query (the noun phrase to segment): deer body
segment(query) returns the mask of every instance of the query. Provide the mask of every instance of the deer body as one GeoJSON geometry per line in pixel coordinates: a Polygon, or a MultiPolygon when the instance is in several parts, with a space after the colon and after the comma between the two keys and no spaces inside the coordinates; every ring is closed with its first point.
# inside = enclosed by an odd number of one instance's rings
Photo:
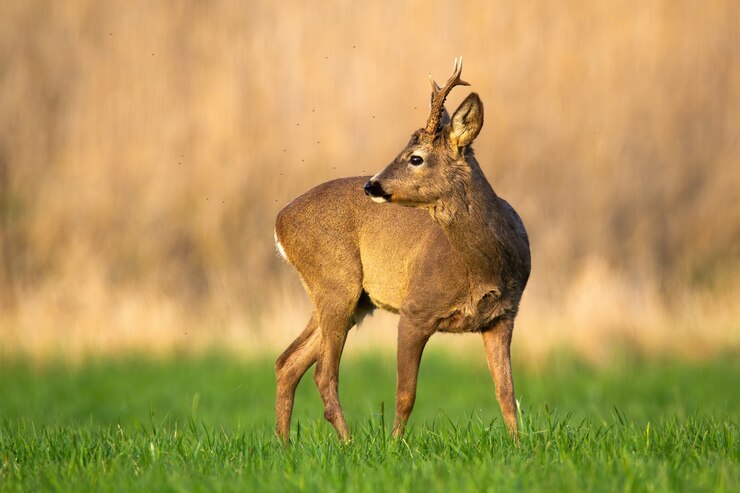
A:
{"type": "Polygon", "coordinates": [[[304,372],[317,361],[315,379],[324,403],[325,415],[344,440],[349,434],[338,398],[338,367],[347,331],[375,306],[399,313],[397,402],[394,435],[401,435],[414,403],[419,363],[426,342],[434,332],[480,332],[506,424],[516,437],[516,412],[509,352],[513,323],[530,270],[529,244],[523,224],[512,207],[494,193],[469,147],[482,125],[482,104],[475,93],[467,98],[448,125],[439,126],[434,117],[447,120],[442,92],[461,82],[456,60],[456,80],[441,89],[433,83],[433,90],[440,90],[426,129],[418,130],[393,163],[373,178],[359,177],[334,180],[320,185],[294,200],[279,213],[274,236],[282,255],[296,268],[315,308],[306,329],[277,360],[277,434],[284,439],[288,438],[295,389],[304,372]]]}

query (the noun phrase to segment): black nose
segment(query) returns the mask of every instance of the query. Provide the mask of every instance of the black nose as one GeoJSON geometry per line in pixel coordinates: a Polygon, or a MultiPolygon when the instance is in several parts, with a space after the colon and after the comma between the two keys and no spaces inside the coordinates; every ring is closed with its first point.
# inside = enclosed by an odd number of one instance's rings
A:
{"type": "Polygon", "coordinates": [[[380,184],[377,180],[370,180],[363,186],[365,194],[371,197],[383,197],[387,195],[380,184]]]}

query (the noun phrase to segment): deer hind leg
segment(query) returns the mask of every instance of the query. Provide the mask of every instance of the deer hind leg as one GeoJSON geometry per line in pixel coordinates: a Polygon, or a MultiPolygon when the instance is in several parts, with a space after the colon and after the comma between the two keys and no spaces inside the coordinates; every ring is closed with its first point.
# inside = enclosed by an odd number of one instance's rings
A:
{"type": "MultiPolygon", "coordinates": [[[[324,417],[334,426],[340,439],[345,441],[349,439],[350,435],[339,399],[338,386],[339,379],[338,374],[341,356],[348,331],[354,324],[354,313],[360,293],[355,296],[347,297],[353,301],[346,303],[338,303],[336,297],[331,303],[323,305],[319,310],[319,323],[321,339],[315,373],[315,381],[324,405],[324,417]]],[[[335,291],[334,296],[338,295],[335,291]]]]}
{"type": "Polygon", "coordinates": [[[290,425],[296,388],[304,374],[317,359],[320,340],[320,333],[318,329],[317,316],[312,314],[312,316],[303,332],[296,339],[278,358],[275,365],[277,386],[276,387],[276,435],[285,442],[289,441],[290,425]]]}
{"type": "Polygon", "coordinates": [[[514,440],[518,442],[517,415],[517,407],[515,398],[513,380],[511,367],[510,348],[513,330],[513,320],[503,319],[496,323],[482,334],[487,361],[489,369],[495,384],[497,397],[507,429],[514,440]]]}
{"type": "Polygon", "coordinates": [[[422,354],[430,335],[429,333],[419,330],[406,319],[402,317],[398,331],[396,413],[393,431],[393,437],[401,437],[404,433],[406,424],[412,411],[415,402],[419,368],[422,354]]]}

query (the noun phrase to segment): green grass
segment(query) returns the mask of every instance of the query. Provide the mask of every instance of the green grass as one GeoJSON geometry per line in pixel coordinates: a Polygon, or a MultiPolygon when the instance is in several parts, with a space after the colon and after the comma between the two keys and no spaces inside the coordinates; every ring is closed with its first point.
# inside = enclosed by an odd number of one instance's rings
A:
{"type": "Polygon", "coordinates": [[[274,384],[271,360],[247,362],[220,355],[162,360],[143,358],[91,362],[75,367],[52,363],[39,369],[21,360],[0,362],[0,491],[160,491],[243,490],[373,491],[740,491],[740,390],[740,362],[731,357],[700,364],[627,358],[597,370],[571,357],[555,358],[538,371],[515,367],[517,393],[523,410],[520,447],[515,447],[506,435],[483,358],[442,355],[438,352],[425,355],[410,433],[402,442],[388,439],[393,416],[394,359],[380,356],[356,357],[343,362],[340,391],[354,437],[350,444],[338,443],[330,426],[321,420],[322,408],[311,378],[303,380],[298,392],[291,447],[279,446],[272,433],[274,384]]]}

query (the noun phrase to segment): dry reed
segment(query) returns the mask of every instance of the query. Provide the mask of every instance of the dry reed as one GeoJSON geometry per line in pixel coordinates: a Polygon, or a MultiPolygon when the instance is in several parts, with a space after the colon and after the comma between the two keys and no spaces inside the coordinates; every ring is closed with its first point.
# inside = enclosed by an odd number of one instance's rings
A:
{"type": "MultiPolygon", "coordinates": [[[[530,231],[534,258],[532,278],[523,305],[515,346],[534,359],[561,345],[600,359],[613,344],[627,343],[644,350],[702,357],[740,347],[740,209],[736,200],[740,182],[740,4],[733,1],[482,2],[332,2],[321,7],[302,1],[269,2],[43,2],[5,2],[0,28],[0,353],[76,354],[137,348],[156,351],[193,350],[216,344],[257,352],[286,342],[299,331],[310,309],[292,272],[273,254],[272,221],[282,205],[309,187],[334,177],[373,173],[383,167],[424,119],[428,95],[427,72],[444,78],[455,55],[465,55],[465,77],[486,103],[486,124],[475,149],[495,189],[518,209],[530,231]]],[[[370,321],[365,346],[394,340],[392,330],[376,330],[370,321]]],[[[453,106],[465,95],[462,90],[450,99],[453,106]]]]}

